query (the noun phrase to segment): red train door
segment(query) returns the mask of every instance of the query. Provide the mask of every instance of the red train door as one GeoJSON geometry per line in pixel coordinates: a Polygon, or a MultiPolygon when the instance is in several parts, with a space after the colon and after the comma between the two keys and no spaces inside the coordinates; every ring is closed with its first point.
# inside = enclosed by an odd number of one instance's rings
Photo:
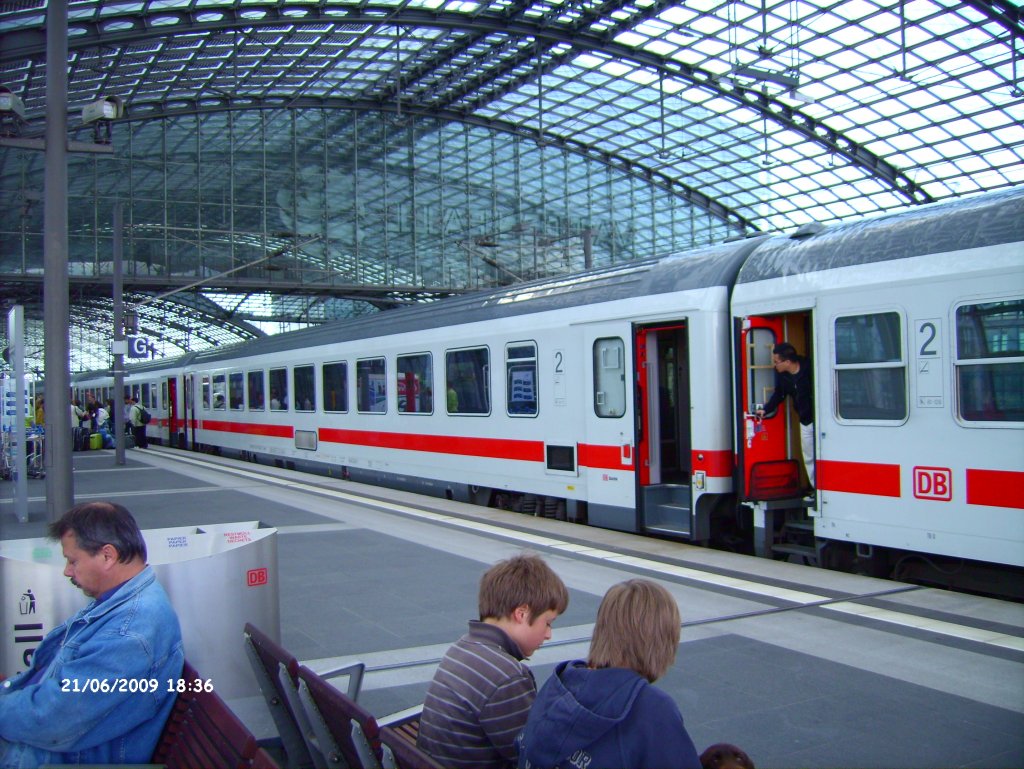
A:
{"type": "Polygon", "coordinates": [[[178,411],[177,388],[177,381],[176,377],[168,377],[167,384],[168,401],[167,405],[168,411],[168,445],[172,447],[178,447],[178,441],[180,422],[178,411]]]}
{"type": "Polygon", "coordinates": [[[636,331],[635,343],[637,388],[636,431],[636,471],[640,487],[647,486],[651,483],[650,455],[651,451],[651,432],[649,428],[650,386],[647,363],[648,349],[647,339],[648,329],[642,327],[636,331]]]}
{"type": "Polygon", "coordinates": [[[640,487],[662,484],[688,485],[690,472],[690,411],[689,380],[686,370],[688,354],[686,322],[636,328],[635,344],[637,385],[637,470],[640,487]]]}
{"type": "Polygon", "coordinates": [[[795,461],[789,458],[785,411],[788,405],[784,403],[774,415],[768,415],[761,421],[755,415],[756,410],[768,400],[774,388],[774,368],[772,364],[772,347],[784,339],[784,316],[768,317],[754,316],[743,319],[740,332],[738,356],[741,374],[738,378],[740,391],[737,405],[739,428],[737,444],[742,477],[741,498],[757,501],[797,496],[799,491],[799,467],[795,461]]]}

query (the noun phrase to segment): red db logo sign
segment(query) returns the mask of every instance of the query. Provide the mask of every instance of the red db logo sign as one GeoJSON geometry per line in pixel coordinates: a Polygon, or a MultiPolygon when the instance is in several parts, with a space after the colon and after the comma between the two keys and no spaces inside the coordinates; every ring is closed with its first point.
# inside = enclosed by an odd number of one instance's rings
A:
{"type": "Polygon", "coordinates": [[[913,486],[915,498],[942,501],[950,501],[952,497],[952,473],[949,468],[929,467],[913,467],[913,486]]]}
{"type": "Polygon", "coordinates": [[[268,571],[266,567],[262,568],[252,569],[247,572],[247,586],[252,587],[264,585],[268,583],[268,571]]]}

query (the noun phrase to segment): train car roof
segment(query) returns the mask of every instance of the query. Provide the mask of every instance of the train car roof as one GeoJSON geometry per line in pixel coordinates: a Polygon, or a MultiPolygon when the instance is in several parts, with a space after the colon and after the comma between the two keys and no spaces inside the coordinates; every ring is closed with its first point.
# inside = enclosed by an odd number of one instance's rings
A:
{"type": "Polygon", "coordinates": [[[881,262],[929,254],[1015,242],[1024,242],[1024,186],[952,202],[929,205],[889,215],[830,226],[806,237],[776,237],[760,246],[746,261],[739,273],[738,284],[855,265],[881,262]]]}
{"type": "Polygon", "coordinates": [[[418,306],[386,311],[369,316],[323,324],[315,327],[276,335],[240,344],[194,353],[186,363],[198,365],[241,355],[261,355],[308,346],[488,320],[617,300],[630,297],[719,286],[731,286],[743,261],[761,239],[750,239],[711,246],[680,254],[515,285],[502,289],[468,294],[418,306]]]}

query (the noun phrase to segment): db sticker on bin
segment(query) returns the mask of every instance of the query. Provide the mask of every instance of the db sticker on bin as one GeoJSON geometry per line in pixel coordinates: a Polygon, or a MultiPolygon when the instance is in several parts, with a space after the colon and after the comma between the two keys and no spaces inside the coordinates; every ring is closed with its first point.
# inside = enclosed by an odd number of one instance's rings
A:
{"type": "Polygon", "coordinates": [[[267,568],[263,567],[261,568],[252,569],[247,572],[247,586],[252,587],[266,585],[268,581],[268,572],[267,568]]]}

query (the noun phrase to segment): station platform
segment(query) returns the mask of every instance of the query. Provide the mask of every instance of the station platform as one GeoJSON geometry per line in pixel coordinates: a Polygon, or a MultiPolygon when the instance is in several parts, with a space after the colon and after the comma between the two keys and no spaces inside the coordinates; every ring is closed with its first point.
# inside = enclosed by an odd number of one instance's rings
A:
{"type": "MultiPolygon", "coordinates": [[[[378,717],[420,704],[438,661],[475,615],[478,578],[491,563],[525,549],[542,554],[570,588],[570,607],[555,623],[553,638],[529,660],[540,686],[560,660],[585,657],[599,601],[609,586],[636,575],[660,581],[677,597],[684,623],[675,667],[657,684],[677,701],[698,751],[715,742],[733,742],[746,750],[758,767],[1024,767],[1024,605],[710,550],[682,544],[494,510],[196,453],[154,447],[127,451],[127,465],[116,466],[113,451],[83,452],[74,456],[75,501],[109,499],[131,509],[142,529],[258,520],[277,529],[282,645],[318,673],[356,659],[368,664],[360,702],[378,717]]],[[[8,486],[0,491],[0,540],[45,535],[44,481],[32,480],[29,523],[17,523],[8,486]]],[[[258,736],[269,736],[274,728],[260,698],[229,702],[258,736]]],[[[240,627],[238,655],[244,654],[240,627]]]]}

